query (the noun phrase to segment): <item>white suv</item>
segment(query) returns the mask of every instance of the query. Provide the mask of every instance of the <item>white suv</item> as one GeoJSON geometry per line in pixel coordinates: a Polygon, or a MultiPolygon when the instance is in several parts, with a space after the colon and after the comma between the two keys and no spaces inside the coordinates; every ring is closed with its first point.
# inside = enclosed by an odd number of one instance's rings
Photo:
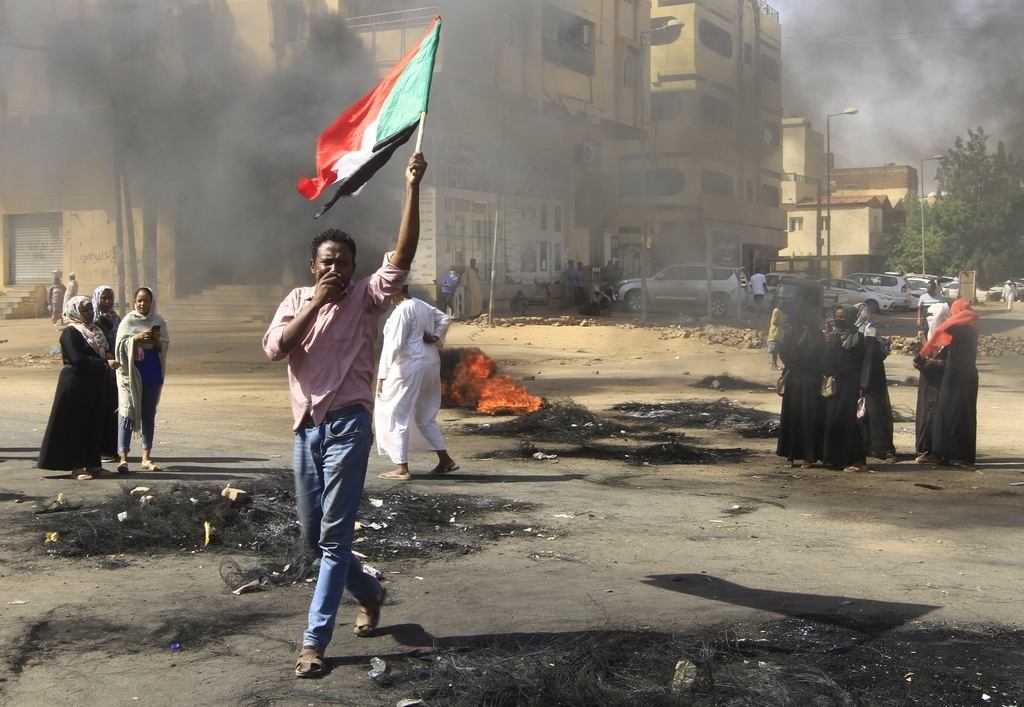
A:
{"type": "MultiPolygon", "coordinates": [[[[668,267],[647,280],[648,305],[674,308],[693,307],[706,307],[708,302],[708,267],[701,262],[668,267]]],[[[723,317],[747,304],[747,291],[745,279],[740,269],[713,265],[711,269],[711,314],[716,317],[723,317]]],[[[633,312],[640,312],[642,308],[640,279],[629,279],[616,284],[616,299],[625,303],[626,307],[633,312]]]]}
{"type": "Polygon", "coordinates": [[[887,273],[853,273],[844,277],[870,290],[887,293],[895,300],[895,308],[903,310],[912,309],[916,303],[910,286],[903,275],[887,273]]]}

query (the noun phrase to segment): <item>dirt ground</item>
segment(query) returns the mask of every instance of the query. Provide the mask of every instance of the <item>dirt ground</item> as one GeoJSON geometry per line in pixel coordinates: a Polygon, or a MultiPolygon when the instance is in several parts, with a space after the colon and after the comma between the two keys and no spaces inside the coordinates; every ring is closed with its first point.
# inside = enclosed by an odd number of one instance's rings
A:
{"type": "MultiPolygon", "coordinates": [[[[169,372],[157,418],[156,460],[165,470],[79,483],[34,468],[60,364],[41,355],[59,333],[45,320],[0,321],[0,703],[14,705],[321,705],[393,705],[415,693],[409,683],[383,687],[367,676],[373,656],[399,666],[443,648],[522,638],[574,637],[618,630],[762,637],[780,620],[806,622],[803,631],[840,627],[862,643],[878,642],[877,669],[903,690],[890,702],[868,699],[834,704],[1024,704],[1022,620],[1024,457],[1019,429],[1024,416],[1024,356],[980,359],[978,469],[968,473],[913,464],[914,373],[909,356],[892,356],[886,361],[900,464],[874,463],[867,474],[783,468],[771,438],[743,438],[734,427],[677,427],[612,411],[613,405],[728,401],[741,408],[778,413],[768,353],[681,338],[672,318],[661,313],[645,328],[621,312],[590,326],[454,324],[448,347],[480,347],[528,390],[552,403],[572,401],[605,420],[617,449],[659,438],[714,451],[718,463],[672,464],[573,455],[573,445],[534,440],[524,454],[520,436],[482,434],[505,419],[445,408],[438,417],[460,470],[444,477],[390,483],[376,477],[393,466],[383,457],[371,456],[366,495],[412,509],[435,498],[453,500],[452,519],[422,533],[452,531],[454,551],[367,552],[367,562],[383,572],[389,596],[378,637],[358,640],[352,635],[353,605],[343,606],[324,679],[302,682],[291,677],[313,585],[307,581],[234,596],[220,576],[225,558],[247,567],[271,560],[245,548],[225,547],[215,529],[211,546],[203,549],[203,525],[178,548],[63,557],[43,540],[71,511],[51,514],[57,496],[86,512],[119,495],[139,484],[165,495],[176,484],[247,487],[290,468],[290,416],[283,363],[267,362],[259,346],[264,324],[239,324],[227,330],[170,322],[169,372]],[[973,647],[944,659],[897,648],[914,634],[973,647]],[[707,375],[750,381],[737,389],[695,387],[707,375]],[[999,638],[1009,649],[979,665],[976,647],[999,638]],[[928,675],[935,688],[928,693],[915,675],[928,675]]],[[[1024,312],[981,306],[983,333],[1024,336],[1024,312]]],[[[880,316],[883,333],[910,334],[912,314],[880,316]]],[[[413,474],[434,466],[430,454],[412,459],[413,474]]],[[[753,658],[753,669],[768,670],[774,658],[753,658]]],[[[455,704],[440,696],[423,704],[455,704]]]]}

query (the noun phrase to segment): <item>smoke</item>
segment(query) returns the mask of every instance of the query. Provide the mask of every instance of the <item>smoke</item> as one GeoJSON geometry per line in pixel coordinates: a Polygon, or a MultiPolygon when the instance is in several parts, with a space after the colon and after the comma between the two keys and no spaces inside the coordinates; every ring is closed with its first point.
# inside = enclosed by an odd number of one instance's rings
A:
{"type": "MultiPolygon", "coordinates": [[[[342,17],[322,15],[311,16],[308,41],[275,50],[278,66],[271,65],[265,52],[250,53],[234,34],[234,17],[213,2],[195,23],[170,11],[173,2],[145,2],[125,26],[116,10],[55,17],[34,0],[15,0],[6,4],[7,36],[20,40],[0,44],[0,80],[7,84],[27,55],[45,68],[53,109],[63,129],[52,140],[27,143],[21,159],[57,171],[67,167],[96,172],[98,185],[113,184],[114,156],[96,146],[109,146],[124,159],[127,190],[134,207],[174,219],[178,296],[221,282],[265,284],[308,278],[308,244],[314,234],[330,226],[347,230],[358,240],[361,269],[374,268],[396,234],[401,205],[381,197],[385,187],[400,179],[405,160],[395,159],[357,199],[345,199],[317,222],[311,216],[319,206],[302,198],[293,187],[301,174],[313,175],[316,138],[339,114],[371,88],[377,77],[358,38],[347,30],[342,17]],[[386,237],[372,238],[371,224],[386,237]],[[123,37],[138,36],[142,40],[134,45],[123,37]],[[83,154],[92,157],[83,168],[83,154]]],[[[114,211],[114,197],[98,186],[84,207],[114,211]]],[[[138,255],[142,256],[142,223],[136,223],[138,255]]]]}
{"type": "MultiPolygon", "coordinates": [[[[1024,98],[1024,77],[1020,70],[1020,44],[1024,30],[1024,20],[1018,0],[860,0],[854,3],[831,0],[767,0],[779,11],[783,32],[784,114],[810,117],[816,130],[826,132],[826,115],[854,106],[860,113],[831,119],[831,141],[837,167],[869,166],[890,163],[917,165],[922,158],[944,153],[958,136],[966,137],[967,130],[982,126],[995,142],[1001,140],[1016,157],[1024,154],[1024,130],[1018,117],[1024,98]]],[[[931,182],[933,166],[926,165],[927,178],[931,182]]]]}

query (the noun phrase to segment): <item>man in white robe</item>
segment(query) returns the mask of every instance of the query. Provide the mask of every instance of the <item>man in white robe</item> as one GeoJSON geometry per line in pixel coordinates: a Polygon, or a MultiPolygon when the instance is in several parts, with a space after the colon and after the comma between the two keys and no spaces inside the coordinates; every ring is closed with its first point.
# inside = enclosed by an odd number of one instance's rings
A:
{"type": "Polygon", "coordinates": [[[448,315],[420,300],[409,297],[407,285],[401,293],[393,296],[395,310],[385,324],[383,346],[378,372],[377,397],[374,409],[374,421],[379,455],[388,455],[396,465],[396,470],[381,474],[379,478],[407,480],[411,478],[408,465],[410,453],[432,451],[438,455],[438,464],[429,474],[436,475],[456,470],[458,466],[448,453],[439,427],[435,419],[441,403],[440,359],[438,349],[444,342],[451,320],[448,315]]]}

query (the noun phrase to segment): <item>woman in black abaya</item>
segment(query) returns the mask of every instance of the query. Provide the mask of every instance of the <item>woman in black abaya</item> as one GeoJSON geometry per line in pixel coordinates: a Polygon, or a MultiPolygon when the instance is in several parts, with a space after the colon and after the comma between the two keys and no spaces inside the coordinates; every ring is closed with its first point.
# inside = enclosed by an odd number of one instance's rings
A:
{"type": "Polygon", "coordinates": [[[835,377],[835,393],[825,400],[824,463],[831,468],[852,472],[868,470],[863,441],[857,418],[857,404],[866,386],[866,377],[871,368],[864,363],[870,360],[864,335],[858,330],[856,324],[856,307],[844,304],[834,307],[826,334],[825,374],[835,377]]]}
{"type": "Polygon", "coordinates": [[[825,401],[821,394],[821,387],[825,348],[824,336],[818,327],[816,310],[802,306],[796,313],[796,317],[786,331],[779,345],[779,355],[784,365],[785,389],[782,399],[779,434],[776,454],[786,458],[789,466],[794,466],[794,460],[802,460],[802,469],[810,466],[823,458],[823,426],[825,401]]]}
{"type": "Polygon", "coordinates": [[[60,372],[53,404],[37,463],[38,468],[71,472],[71,476],[79,480],[87,480],[97,476],[110,474],[100,465],[101,449],[100,431],[104,420],[102,406],[107,397],[104,390],[107,380],[107,372],[118,367],[117,362],[108,358],[108,347],[103,333],[93,322],[93,305],[87,297],[77,296],[70,299],[64,309],[64,317],[70,322],[60,335],[60,345],[64,366],[60,372]]]}

